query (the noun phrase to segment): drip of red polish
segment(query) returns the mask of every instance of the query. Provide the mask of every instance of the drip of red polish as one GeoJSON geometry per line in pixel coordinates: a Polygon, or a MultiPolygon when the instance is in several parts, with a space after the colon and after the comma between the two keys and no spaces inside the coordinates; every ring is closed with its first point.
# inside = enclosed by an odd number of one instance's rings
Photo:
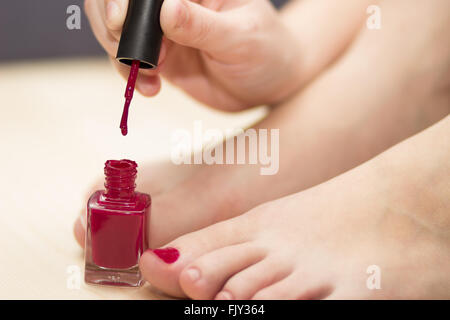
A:
{"type": "Polygon", "coordinates": [[[178,250],[174,248],[168,247],[169,248],[157,249],[152,250],[155,255],[157,256],[166,263],[169,264],[171,264],[178,260],[180,254],[178,250]]]}
{"type": "Polygon", "coordinates": [[[120,126],[121,131],[122,135],[126,136],[128,132],[127,122],[128,120],[128,113],[131,102],[134,92],[137,79],[139,73],[140,61],[138,60],[133,60],[129,76],[125,93],[125,103],[121,121],[120,126]]]}

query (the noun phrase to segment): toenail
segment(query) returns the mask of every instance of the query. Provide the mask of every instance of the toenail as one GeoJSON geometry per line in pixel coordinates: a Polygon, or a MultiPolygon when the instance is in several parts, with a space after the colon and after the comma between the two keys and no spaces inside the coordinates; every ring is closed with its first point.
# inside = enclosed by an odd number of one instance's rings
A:
{"type": "Polygon", "coordinates": [[[196,268],[190,268],[186,270],[186,273],[189,278],[193,282],[197,281],[200,277],[200,271],[196,268]]]}
{"type": "Polygon", "coordinates": [[[215,298],[215,300],[233,300],[233,297],[231,293],[227,291],[223,291],[219,292],[215,298]]]}
{"type": "Polygon", "coordinates": [[[174,263],[178,259],[180,255],[178,250],[174,248],[168,247],[169,248],[155,249],[151,251],[159,258],[165,262],[165,263],[170,264],[174,263]]]}

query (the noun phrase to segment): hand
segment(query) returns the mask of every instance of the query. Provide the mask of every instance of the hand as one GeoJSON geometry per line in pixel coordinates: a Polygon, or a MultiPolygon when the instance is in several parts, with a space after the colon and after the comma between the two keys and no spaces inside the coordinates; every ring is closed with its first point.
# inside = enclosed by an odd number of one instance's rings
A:
{"type": "MultiPolygon", "coordinates": [[[[141,70],[136,89],[145,96],[155,96],[161,87],[160,75],[185,91],[195,99],[210,106],[227,111],[237,111],[253,106],[280,102],[295,92],[301,84],[299,61],[299,50],[296,46],[296,40],[284,26],[272,5],[266,0],[164,0],[161,13],[161,25],[165,36],[162,47],[159,67],[155,70],[141,70]]],[[[128,0],[86,0],[85,5],[87,14],[96,37],[107,52],[118,70],[124,77],[128,76],[129,68],[115,61],[115,57],[128,5],[128,0]]]]}

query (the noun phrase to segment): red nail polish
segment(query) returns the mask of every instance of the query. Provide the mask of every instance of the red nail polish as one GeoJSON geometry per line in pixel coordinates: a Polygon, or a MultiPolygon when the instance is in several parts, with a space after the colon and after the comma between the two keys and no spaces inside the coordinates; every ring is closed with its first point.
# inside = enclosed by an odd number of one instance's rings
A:
{"type": "Polygon", "coordinates": [[[180,254],[178,250],[174,248],[168,247],[169,248],[157,249],[152,250],[155,255],[156,255],[167,264],[171,264],[178,260],[180,254]]]}
{"type": "Polygon", "coordinates": [[[87,207],[87,219],[85,257],[85,283],[119,286],[127,286],[136,287],[144,283],[138,266],[140,257],[147,247],[146,228],[150,213],[151,199],[149,195],[141,193],[135,191],[135,181],[137,173],[137,164],[129,160],[110,160],[105,163],[105,190],[96,191],[90,198],[87,207]]]}
{"type": "Polygon", "coordinates": [[[153,69],[157,68],[161,49],[163,34],[160,23],[160,16],[163,0],[129,0],[126,18],[124,22],[116,57],[118,61],[131,67],[125,95],[126,100],[120,126],[123,136],[127,135],[128,131],[127,122],[129,108],[133,94],[135,85],[139,70],[139,68],[146,69],[153,69]]]}
{"type": "Polygon", "coordinates": [[[129,109],[133,96],[137,79],[139,74],[140,60],[133,60],[130,71],[126,89],[125,94],[125,102],[121,120],[120,125],[122,135],[126,136],[128,132],[128,117],[129,109]]]}

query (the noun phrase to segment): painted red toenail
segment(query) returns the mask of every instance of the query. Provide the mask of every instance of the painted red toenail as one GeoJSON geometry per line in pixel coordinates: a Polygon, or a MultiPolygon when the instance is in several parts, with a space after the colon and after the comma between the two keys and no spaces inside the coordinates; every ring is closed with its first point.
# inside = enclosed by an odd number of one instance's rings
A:
{"type": "Polygon", "coordinates": [[[169,264],[171,264],[178,260],[180,254],[178,250],[174,248],[168,247],[169,248],[157,249],[152,250],[155,255],[157,256],[166,263],[169,264]]]}

